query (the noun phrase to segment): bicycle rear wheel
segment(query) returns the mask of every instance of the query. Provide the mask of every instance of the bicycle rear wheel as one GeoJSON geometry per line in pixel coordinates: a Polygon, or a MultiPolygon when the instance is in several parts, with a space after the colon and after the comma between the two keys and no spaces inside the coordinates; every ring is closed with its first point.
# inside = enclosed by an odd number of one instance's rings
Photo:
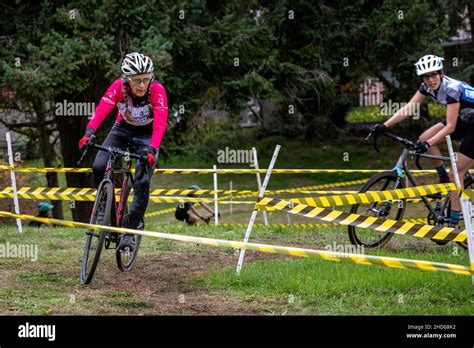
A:
{"type": "MultiPolygon", "coordinates": [[[[89,284],[93,277],[102,251],[105,238],[107,231],[97,231],[89,229],[85,232],[87,236],[84,248],[80,274],[81,284],[89,284]]],[[[97,195],[91,216],[90,223],[99,225],[110,226],[114,192],[112,183],[106,182],[100,189],[97,195]]]]}
{"type": "MultiPolygon", "coordinates": [[[[130,250],[119,250],[116,247],[116,260],[118,268],[122,271],[128,271],[132,269],[136,261],[137,256],[141,241],[141,235],[133,234],[134,249],[131,253],[130,250]]],[[[129,212],[129,205],[128,200],[130,193],[132,189],[130,182],[129,183],[124,194],[124,215],[129,212]]],[[[119,226],[122,227],[122,222],[119,226]]],[[[123,217],[122,220],[123,223],[123,217]]]]}
{"type": "MultiPolygon", "coordinates": [[[[388,201],[354,204],[351,209],[351,213],[385,219],[402,220],[405,209],[405,200],[401,200],[397,202],[388,201]]],[[[393,235],[393,233],[387,232],[381,232],[365,228],[350,226],[348,228],[349,237],[352,244],[363,246],[369,248],[380,247],[387,243],[393,235]]],[[[382,191],[387,190],[400,189],[404,187],[402,180],[393,171],[387,171],[374,175],[358,192],[363,193],[369,191],[382,191]]]]}

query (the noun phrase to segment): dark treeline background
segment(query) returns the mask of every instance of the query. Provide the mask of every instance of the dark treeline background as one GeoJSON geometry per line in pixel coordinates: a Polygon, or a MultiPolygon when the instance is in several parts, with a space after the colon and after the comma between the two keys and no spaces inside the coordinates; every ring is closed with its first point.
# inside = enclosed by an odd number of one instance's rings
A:
{"type": "MultiPolygon", "coordinates": [[[[260,137],[276,134],[312,141],[337,134],[344,123],[344,115],[351,106],[357,103],[358,81],[367,76],[378,77],[388,89],[387,98],[407,102],[419,83],[414,74],[414,62],[423,55],[430,53],[445,56],[446,69],[455,77],[474,83],[473,40],[466,47],[471,54],[447,56],[442,44],[461,30],[474,25],[474,4],[470,1],[451,0],[377,1],[307,1],[303,0],[255,1],[132,1],[128,0],[24,1],[18,0],[0,4],[0,71],[2,122],[9,128],[28,137],[27,151],[38,152],[46,166],[75,167],[80,154],[76,145],[83,134],[88,117],[60,117],[56,115],[54,105],[63,101],[97,103],[111,82],[120,76],[120,63],[126,53],[138,51],[150,56],[154,61],[156,79],[166,87],[170,109],[168,129],[162,145],[161,156],[166,159],[184,152],[204,152],[213,144],[239,138],[237,118],[252,99],[259,107],[255,117],[260,121],[252,136],[260,137]],[[216,110],[227,113],[229,121],[213,124],[202,122],[204,110],[216,110]],[[21,121],[10,117],[16,112],[22,115],[21,121]]],[[[67,174],[69,187],[92,187],[90,176],[67,174]]],[[[79,204],[73,211],[75,220],[87,220],[88,210],[79,204]]],[[[58,186],[57,174],[51,173],[47,175],[48,186],[58,186]]],[[[55,201],[54,216],[62,217],[61,204],[55,201]]],[[[110,117],[100,131],[106,132],[114,117],[110,117]]]]}

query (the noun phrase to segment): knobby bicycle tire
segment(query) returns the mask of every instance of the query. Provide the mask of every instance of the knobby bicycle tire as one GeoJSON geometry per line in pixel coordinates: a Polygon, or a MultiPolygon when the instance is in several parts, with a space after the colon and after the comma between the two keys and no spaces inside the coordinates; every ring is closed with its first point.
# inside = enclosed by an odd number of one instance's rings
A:
{"type": "MultiPolygon", "coordinates": [[[[102,231],[87,230],[87,235],[83,253],[83,257],[81,267],[81,284],[89,284],[93,277],[96,270],[103,247],[104,242],[107,231],[102,231]],[[97,245],[93,247],[94,238],[97,238],[97,245]]],[[[91,224],[110,226],[111,222],[111,214],[112,210],[114,189],[112,183],[106,181],[101,187],[97,195],[90,221],[91,224]]]]}
{"type": "MultiPolygon", "coordinates": [[[[387,243],[392,237],[394,233],[386,232],[382,232],[360,228],[355,226],[348,226],[348,230],[349,238],[352,244],[369,248],[380,247],[387,243]],[[370,242],[367,242],[362,238],[366,235],[374,239],[370,242]]],[[[398,189],[404,188],[403,180],[399,179],[396,173],[392,171],[384,171],[386,172],[379,173],[370,178],[362,187],[359,191],[360,194],[368,191],[373,188],[371,191],[378,191],[398,189]],[[382,187],[377,187],[377,184],[382,184],[382,187]]],[[[383,208],[379,211],[380,215],[371,215],[380,218],[384,218],[383,214],[390,211],[393,207],[391,203],[386,201],[387,202],[378,202],[370,203],[370,211],[374,212],[378,206],[383,208]]],[[[396,215],[388,218],[396,220],[401,220],[403,217],[406,205],[405,200],[401,200],[401,204],[396,203],[396,215]]],[[[351,213],[356,213],[362,215],[367,215],[365,211],[360,211],[363,209],[360,204],[354,204],[351,208],[351,213]]]]}
{"type": "MultiPolygon", "coordinates": [[[[130,255],[128,259],[125,258],[123,252],[117,249],[116,250],[116,260],[118,268],[122,271],[130,271],[133,267],[136,261],[137,256],[141,241],[141,235],[134,234],[133,236],[135,244],[134,250],[130,255]]],[[[129,212],[129,207],[128,198],[130,194],[132,188],[130,182],[129,182],[123,196],[124,202],[124,209],[123,216],[129,212]]],[[[123,222],[123,217],[122,220],[123,222]]]]}

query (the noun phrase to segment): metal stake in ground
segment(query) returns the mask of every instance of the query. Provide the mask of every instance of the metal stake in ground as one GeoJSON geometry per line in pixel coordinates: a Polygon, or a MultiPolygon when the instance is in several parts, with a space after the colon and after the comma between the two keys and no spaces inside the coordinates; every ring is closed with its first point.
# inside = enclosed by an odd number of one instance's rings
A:
{"type": "MultiPolygon", "coordinates": [[[[252,147],[253,158],[253,162],[254,168],[258,171],[259,169],[258,159],[257,156],[257,152],[255,147],[252,147]]],[[[261,179],[259,171],[256,175],[257,180],[258,190],[260,190],[262,186],[261,183],[261,179]]],[[[263,218],[265,226],[268,226],[268,222],[267,215],[265,210],[263,210],[263,218]]]]}
{"type": "MultiPolygon", "coordinates": [[[[463,214],[466,231],[466,241],[468,246],[468,250],[470,262],[470,266],[471,274],[474,269],[474,244],[473,246],[474,238],[474,232],[472,227],[473,207],[471,202],[469,198],[465,198],[459,195],[459,197],[463,214]]],[[[461,192],[462,186],[461,188],[460,180],[457,168],[456,158],[455,154],[453,150],[451,139],[449,135],[446,136],[447,145],[451,162],[451,165],[456,185],[458,189],[458,192],[461,192]]],[[[472,282],[474,285],[474,275],[471,275],[472,282]]]]}
{"type": "MultiPolygon", "coordinates": [[[[281,147],[280,145],[276,145],[274,152],[263,183],[258,195],[257,202],[264,197],[264,194],[271,174],[279,152],[281,147]]],[[[251,232],[258,212],[257,203],[256,203],[249,222],[244,239],[244,244],[248,243],[249,237],[251,232]]],[[[245,254],[245,249],[241,249],[237,266],[236,272],[237,276],[240,276],[240,272],[242,267],[245,254]]]]}
{"type": "Polygon", "coordinates": [[[234,213],[233,212],[232,198],[233,194],[232,193],[233,189],[233,185],[232,181],[230,181],[229,186],[229,190],[231,191],[230,196],[230,214],[234,213]]]}
{"type": "MultiPolygon", "coordinates": [[[[6,132],[6,140],[7,144],[9,161],[12,186],[15,213],[20,215],[19,203],[16,182],[16,178],[14,170],[14,163],[11,138],[10,132],[6,132]]],[[[22,233],[22,224],[21,219],[16,218],[16,222],[19,233],[22,233]]]]}
{"type": "Polygon", "coordinates": [[[216,172],[217,166],[215,165],[213,166],[214,174],[213,172],[214,186],[214,192],[215,190],[214,197],[215,201],[214,202],[214,209],[215,225],[218,225],[218,196],[217,189],[218,191],[217,180],[217,170],[216,172]]]}

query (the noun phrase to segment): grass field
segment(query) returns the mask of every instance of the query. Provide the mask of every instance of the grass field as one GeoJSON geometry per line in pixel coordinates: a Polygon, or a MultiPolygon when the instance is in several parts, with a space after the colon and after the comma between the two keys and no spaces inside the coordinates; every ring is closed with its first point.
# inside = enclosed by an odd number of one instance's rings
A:
{"type": "MultiPolygon", "coordinates": [[[[79,315],[129,314],[140,315],[154,314],[335,315],[388,315],[392,314],[457,315],[474,313],[473,290],[470,277],[413,270],[400,270],[298,258],[248,251],[240,279],[235,276],[237,256],[233,249],[212,247],[144,237],[137,264],[131,272],[121,273],[116,266],[114,253],[110,250],[103,252],[97,273],[90,285],[80,286],[79,275],[84,237],[83,230],[43,226],[39,229],[26,227],[24,235],[19,235],[14,226],[0,226],[0,245],[33,245],[39,249],[36,262],[26,258],[0,258],[0,314],[79,315]]],[[[259,151],[261,169],[267,166],[276,142],[284,145],[275,168],[338,168],[391,169],[400,151],[399,147],[384,143],[382,156],[376,154],[369,145],[358,139],[335,139],[329,144],[304,144],[276,137],[263,140],[255,145],[259,151]]],[[[290,227],[255,228],[250,241],[277,245],[324,249],[329,245],[348,245],[347,227],[318,227],[299,229],[290,227]]],[[[468,254],[454,243],[441,247],[428,240],[396,235],[383,250],[363,250],[366,254],[408,258],[468,265],[468,254]]],[[[246,227],[206,226],[190,227],[177,223],[172,214],[147,219],[146,230],[242,241],[246,227]]],[[[278,189],[339,182],[370,177],[363,174],[282,175],[272,175],[268,189],[278,189]]],[[[206,189],[212,188],[212,175],[156,175],[153,180],[153,188],[184,188],[194,182],[206,189]]],[[[220,205],[222,223],[247,223],[254,205],[234,205],[232,215],[228,205],[220,205]]],[[[256,189],[255,175],[220,175],[218,188],[227,188],[231,179],[236,189],[256,189]]],[[[160,167],[189,168],[209,168],[213,165],[191,157],[165,163],[160,167]]],[[[269,212],[269,223],[313,223],[317,221],[279,212],[269,212]]],[[[405,218],[426,218],[426,213],[421,205],[409,206],[405,218]]],[[[32,175],[28,186],[44,186],[44,175],[32,175]]],[[[169,204],[149,204],[148,213],[173,206],[169,204]]],[[[435,176],[426,176],[419,183],[434,182],[435,176]]],[[[361,184],[339,188],[349,190],[358,190],[361,184]]],[[[64,176],[60,175],[61,186],[66,188],[64,176]]],[[[26,163],[25,166],[41,166],[41,163],[26,163]]],[[[70,212],[65,210],[66,219],[70,219],[70,212]]],[[[238,169],[249,165],[233,165],[238,169]]],[[[288,194],[280,197],[302,196],[288,194]]],[[[259,212],[258,223],[263,222],[259,212]]]]}
{"type": "MultiPolygon", "coordinates": [[[[413,270],[399,270],[297,258],[248,251],[240,279],[235,274],[237,255],[233,249],[204,246],[145,237],[137,263],[131,272],[123,273],[116,268],[113,251],[108,250],[103,253],[96,276],[89,286],[79,285],[79,273],[84,235],[82,230],[45,227],[37,229],[27,227],[23,236],[18,235],[13,227],[0,229],[0,243],[37,245],[39,258],[35,261],[26,258],[0,259],[0,313],[49,315],[68,314],[196,314],[343,315],[358,314],[362,315],[407,314],[438,315],[463,314],[474,314],[473,291],[470,277],[413,270]]],[[[325,227],[301,230],[289,228],[255,228],[250,241],[271,244],[323,249],[330,245],[348,245],[346,229],[341,227],[325,227]]],[[[363,250],[369,254],[418,259],[468,265],[467,253],[453,243],[441,248],[430,241],[398,236],[383,250],[363,250]]],[[[165,225],[149,224],[148,230],[232,240],[242,240],[245,228],[205,226],[191,228],[176,224],[165,225]]]]}

